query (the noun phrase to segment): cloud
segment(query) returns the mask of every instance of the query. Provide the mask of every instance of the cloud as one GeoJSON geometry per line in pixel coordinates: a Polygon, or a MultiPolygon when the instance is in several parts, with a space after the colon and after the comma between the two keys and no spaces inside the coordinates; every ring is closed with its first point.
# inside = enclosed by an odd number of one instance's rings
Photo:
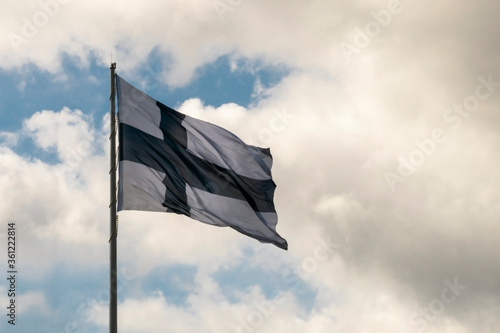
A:
{"type": "Polygon", "coordinates": [[[31,292],[24,294],[20,295],[18,300],[19,304],[22,304],[22,307],[19,308],[19,314],[24,314],[35,309],[36,309],[39,314],[47,314],[50,312],[49,307],[46,300],[45,294],[41,291],[31,292]]]}
{"type": "MultiPolygon", "coordinates": [[[[392,1],[365,1],[354,3],[338,1],[240,1],[221,16],[210,1],[121,2],[119,7],[111,2],[49,0],[36,3],[3,2],[0,26],[8,35],[0,41],[0,62],[5,70],[18,70],[32,64],[60,76],[66,56],[84,67],[93,62],[107,65],[111,53],[122,71],[133,78],[154,54],[162,61],[159,80],[172,86],[188,85],[198,69],[227,54],[234,69],[239,58],[258,60],[268,66],[287,66],[293,72],[273,87],[262,88],[256,80],[257,99],[248,109],[231,103],[214,109],[195,98],[182,102],[178,110],[228,128],[253,145],[271,146],[274,159],[273,174],[277,184],[276,203],[280,219],[278,230],[291,244],[287,255],[264,246],[253,259],[244,251],[257,245],[233,231],[206,226],[175,215],[120,213],[119,242],[124,263],[136,276],[145,276],[158,265],[187,264],[198,267],[196,290],[190,292],[188,308],[172,305],[162,294],[131,296],[121,302],[124,332],[146,332],[168,327],[183,331],[236,331],[256,310],[255,302],[273,302],[258,289],[244,291],[236,304],[229,304],[210,275],[224,267],[235,267],[247,259],[282,277],[282,268],[295,273],[318,293],[310,313],[304,313],[294,292],[284,296],[287,301],[276,306],[272,316],[264,319],[258,331],[342,332],[465,331],[493,332],[499,324],[498,251],[499,191],[497,113],[500,98],[498,52],[498,3],[483,1],[470,3],[415,1],[399,1],[400,9],[391,15],[389,24],[379,22],[392,1]],[[454,106],[464,107],[483,79],[491,76],[490,95],[464,117],[454,106]],[[320,238],[329,236],[338,246],[326,262],[312,261],[320,238]],[[447,282],[468,286],[453,302],[442,301],[447,282]],[[429,149],[429,140],[438,127],[447,137],[429,149]],[[349,42],[357,51],[347,58],[340,45],[349,42]],[[385,176],[388,171],[399,177],[392,189],[385,176]],[[11,32],[23,38],[19,45],[13,45],[11,32]]],[[[39,111],[26,120],[19,133],[1,133],[0,160],[0,185],[7,197],[0,205],[1,217],[25,225],[25,269],[43,271],[56,260],[82,267],[105,264],[108,192],[107,124],[98,130],[83,110],[39,111]],[[54,151],[59,159],[54,164],[27,157],[15,145],[20,138],[31,138],[40,149],[54,151]]],[[[96,324],[105,325],[105,315],[102,306],[96,324]]]]}
{"type": "MultiPolygon", "coordinates": [[[[170,315],[179,312],[179,328],[195,319],[195,326],[210,325],[212,316],[200,318],[195,316],[225,299],[218,295],[220,286],[210,281],[209,274],[244,260],[254,261],[281,277],[286,269],[318,290],[318,295],[327,295],[314,300],[311,314],[304,314],[298,305],[289,307],[275,303],[277,313],[263,320],[262,327],[296,330],[323,327],[336,327],[347,330],[373,326],[383,330],[421,327],[424,319],[429,332],[459,325],[477,325],[473,317],[466,322],[457,318],[474,302],[490,300],[492,306],[475,308],[476,315],[492,318],[488,313],[495,304],[495,283],[490,277],[498,275],[495,246],[499,236],[495,231],[494,217],[498,214],[497,193],[491,180],[495,173],[475,169],[476,161],[490,161],[495,140],[489,143],[473,128],[458,135],[393,192],[385,184],[382,171],[393,163],[391,154],[376,153],[382,131],[378,127],[369,127],[363,110],[353,112],[338,99],[341,92],[330,97],[338,100],[338,111],[331,109],[331,101],[313,97],[325,94],[332,82],[314,78],[315,86],[308,89],[313,78],[304,74],[287,79],[275,88],[272,95],[250,111],[231,103],[216,109],[205,105],[198,100],[190,100],[181,105],[180,110],[226,127],[243,137],[259,138],[261,129],[268,129],[273,135],[259,143],[270,143],[275,160],[274,171],[277,184],[276,203],[280,218],[278,229],[290,241],[290,257],[265,246],[252,260],[244,255],[244,248],[258,245],[231,230],[206,226],[175,215],[150,214],[127,212],[120,214],[119,240],[122,262],[135,276],[142,277],[159,265],[192,264],[200,270],[199,289],[207,281],[213,304],[187,311],[165,301],[162,296],[145,295],[137,300],[133,293],[120,307],[126,310],[142,303],[144,308],[170,315]],[[446,306],[436,319],[428,320],[419,310],[428,309],[433,300],[440,297],[446,279],[466,285],[468,289],[456,301],[446,306]],[[326,261],[313,261],[320,239],[326,235],[335,242],[335,253],[326,261]],[[474,163],[461,163],[464,146],[475,158],[474,163]],[[364,320],[355,320],[355,314],[366,303],[364,320]],[[292,328],[287,324],[293,317],[301,323],[292,328]],[[305,90],[305,95],[291,95],[290,91],[305,90]]],[[[28,225],[22,236],[26,245],[23,256],[29,272],[46,271],[50,265],[60,261],[79,266],[105,265],[101,252],[106,252],[107,226],[102,221],[107,215],[107,167],[105,130],[92,127],[90,118],[80,111],[65,108],[59,112],[47,111],[36,113],[25,121],[20,135],[29,135],[41,149],[55,149],[59,160],[56,164],[22,158],[9,148],[2,147],[2,186],[10,195],[2,210],[4,217],[17,220],[19,225],[28,225]],[[64,147],[78,147],[80,142],[88,142],[87,149],[70,156],[64,153],[64,147]],[[33,203],[26,209],[22,209],[24,201],[33,203]]],[[[256,308],[243,291],[239,305],[225,305],[230,309],[241,307],[242,322],[260,319],[247,319],[256,308]]],[[[200,289],[191,292],[187,299],[203,301],[200,289]]],[[[151,322],[151,329],[168,325],[163,319],[151,322]]],[[[219,329],[241,324],[225,322],[219,329]]],[[[133,333],[135,325],[127,322],[125,326],[133,333]]],[[[300,302],[292,292],[289,297],[294,302],[300,302]]]]}
{"type": "Polygon", "coordinates": [[[9,146],[15,146],[18,142],[19,136],[14,133],[6,132],[0,132],[0,137],[2,141],[2,145],[9,146]]]}

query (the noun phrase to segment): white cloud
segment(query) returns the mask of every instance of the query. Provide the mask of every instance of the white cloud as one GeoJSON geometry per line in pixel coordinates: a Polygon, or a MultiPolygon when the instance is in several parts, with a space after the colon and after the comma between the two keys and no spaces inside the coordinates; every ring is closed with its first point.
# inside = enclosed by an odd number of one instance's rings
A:
{"type": "Polygon", "coordinates": [[[0,132],[1,144],[7,146],[15,146],[18,142],[19,137],[16,133],[4,132],[0,132]]]}
{"type": "Polygon", "coordinates": [[[81,160],[91,155],[95,138],[95,135],[89,127],[91,120],[88,116],[84,115],[82,111],[78,110],[73,111],[68,108],[65,108],[59,112],[43,110],[32,115],[24,124],[24,128],[33,139],[36,145],[45,150],[52,148],[56,148],[60,160],[67,163],[72,158],[78,158],[81,160]]]}
{"type": "Polygon", "coordinates": [[[18,310],[18,314],[22,315],[34,310],[39,314],[48,315],[50,312],[50,308],[47,302],[44,292],[40,291],[36,291],[32,292],[29,292],[25,294],[21,294],[18,298],[17,301],[20,305],[18,310]]]}
{"type": "MultiPolygon", "coordinates": [[[[13,322],[19,326],[20,322],[20,318],[23,318],[33,313],[47,317],[50,315],[51,311],[50,305],[48,304],[45,293],[39,290],[20,293],[19,291],[20,279],[20,275],[16,274],[14,283],[15,287],[8,286],[4,287],[5,286],[0,287],[0,301],[11,309],[5,311],[5,315],[14,314],[15,318],[8,316],[6,321],[9,320],[14,320],[13,322]]],[[[11,276],[7,275],[7,279],[11,276]]]]}
{"type": "MultiPolygon", "coordinates": [[[[305,97],[288,95],[296,86],[308,90],[298,75],[276,87],[273,96],[249,111],[236,105],[224,105],[217,109],[203,106],[199,100],[186,101],[179,110],[226,127],[243,137],[255,136],[263,128],[270,128],[270,120],[284,104],[285,96],[290,96],[289,113],[298,115],[273,136],[272,145],[275,161],[274,172],[277,183],[276,202],[280,218],[278,229],[291,243],[290,256],[271,247],[260,248],[256,259],[262,267],[280,273],[272,264],[283,260],[295,270],[311,269],[309,258],[313,257],[320,238],[329,235],[338,245],[329,261],[316,263],[315,269],[304,281],[318,290],[318,295],[326,295],[317,300],[312,314],[304,316],[298,306],[276,304],[276,314],[262,325],[262,330],[319,331],[324,327],[356,330],[374,326],[381,331],[412,329],[409,317],[441,294],[443,279],[458,278],[470,287],[464,296],[446,308],[437,321],[428,322],[429,331],[469,325],[456,317],[471,297],[490,298],[491,290],[480,286],[487,285],[488,277],[497,275],[496,267],[488,264],[493,259],[498,238],[493,222],[498,211],[494,187],[490,182],[495,173],[484,174],[472,164],[462,163],[458,166],[467,176],[443,166],[462,159],[463,151],[457,147],[482,147],[470,152],[479,160],[493,158],[487,153],[495,148],[466,130],[425,165],[393,194],[386,186],[382,177],[384,166],[392,164],[391,155],[376,155],[363,145],[366,136],[380,135],[377,128],[370,131],[369,126],[360,122],[346,126],[335,121],[344,117],[346,112],[327,110],[328,103],[320,99],[305,110],[305,97]],[[366,303],[371,304],[364,320],[358,320],[355,314],[366,303]],[[482,261],[466,250],[473,245],[482,255],[482,261]],[[434,179],[431,183],[422,183],[426,178],[434,179]],[[388,301],[394,310],[384,308],[388,301]],[[296,325],[289,326],[289,321],[297,321],[296,325]],[[359,287],[365,293],[358,297],[359,287]],[[336,300],[336,292],[343,296],[336,300]]],[[[57,253],[51,260],[90,265],[104,265],[102,253],[107,251],[106,200],[108,159],[91,148],[82,152],[82,159],[69,159],[60,153],[65,145],[76,148],[80,140],[107,146],[103,131],[94,129],[83,113],[65,108],[59,112],[48,111],[37,113],[25,122],[24,133],[30,133],[39,146],[56,150],[63,161],[54,166],[35,160],[24,160],[7,147],[2,148],[2,188],[11,193],[2,210],[5,219],[16,219],[19,225],[29,224],[22,237],[28,246],[23,255],[27,269],[35,272],[50,263],[48,253],[57,253]],[[61,179],[57,171],[64,166],[70,167],[61,179]],[[22,208],[24,202],[32,202],[28,209],[22,208]]],[[[191,264],[202,270],[204,279],[224,266],[229,267],[243,260],[242,245],[255,247],[259,245],[231,230],[207,226],[173,214],[150,214],[128,212],[120,214],[119,238],[121,263],[139,278],[148,274],[154,267],[176,263],[191,264]]],[[[209,288],[206,295],[200,289],[188,296],[200,302],[206,297],[216,299],[205,307],[186,310],[167,303],[160,296],[125,299],[121,312],[140,303],[145,308],[167,314],[179,313],[178,329],[191,330],[182,323],[195,323],[195,327],[215,325],[213,331],[226,329],[233,330],[241,323],[224,321],[211,312],[201,318],[196,316],[211,307],[220,307],[219,287],[207,279],[196,282],[209,288]]],[[[239,306],[224,305],[244,318],[255,310],[255,305],[243,296],[239,306]]],[[[164,327],[172,323],[160,319],[151,322],[152,327],[164,327]]],[[[313,92],[330,86],[329,82],[317,81],[313,92]]],[[[132,323],[124,323],[132,333],[135,329],[132,323]]]]}
{"type": "MultiPolygon", "coordinates": [[[[59,112],[47,111],[36,113],[25,122],[25,128],[17,134],[24,138],[31,134],[37,145],[44,149],[54,148],[60,159],[59,163],[51,165],[36,159],[23,158],[7,147],[0,148],[2,174],[0,178],[1,190],[8,194],[2,202],[2,217],[15,220],[19,229],[19,237],[23,243],[20,247],[27,271],[49,271],[52,264],[59,260],[71,262],[77,257],[90,264],[94,260],[101,261],[90,256],[96,256],[100,250],[105,250],[99,244],[105,229],[97,217],[104,214],[107,200],[105,183],[106,175],[98,169],[105,166],[106,156],[94,155],[95,140],[99,140],[91,126],[80,111],[72,111],[66,108],[59,112]]],[[[33,279],[39,274],[32,274],[33,279]]]]}

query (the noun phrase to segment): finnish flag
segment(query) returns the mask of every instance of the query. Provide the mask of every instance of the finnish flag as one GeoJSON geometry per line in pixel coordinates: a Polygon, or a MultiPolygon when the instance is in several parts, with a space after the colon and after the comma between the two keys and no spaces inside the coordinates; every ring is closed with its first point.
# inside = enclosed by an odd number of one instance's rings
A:
{"type": "Polygon", "coordinates": [[[134,87],[116,75],[118,99],[119,145],[119,166],[118,211],[130,210],[172,212],[185,215],[202,222],[217,226],[228,226],[242,233],[265,243],[271,243],[283,249],[287,249],[287,242],[276,232],[277,216],[273,201],[275,186],[271,174],[272,158],[270,150],[248,145],[230,132],[216,125],[187,116],[172,109],[157,101],[134,87]]]}

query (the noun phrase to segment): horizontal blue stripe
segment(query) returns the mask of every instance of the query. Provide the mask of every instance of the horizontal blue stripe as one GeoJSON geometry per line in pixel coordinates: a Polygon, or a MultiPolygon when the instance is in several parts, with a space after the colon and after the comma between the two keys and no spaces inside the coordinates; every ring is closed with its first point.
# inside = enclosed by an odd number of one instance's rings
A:
{"type": "Polygon", "coordinates": [[[182,138],[175,130],[169,133],[165,131],[165,140],[152,136],[126,124],[119,123],[120,141],[120,161],[126,160],[142,164],[159,171],[164,172],[167,176],[164,182],[167,186],[167,192],[171,191],[173,193],[166,193],[166,199],[165,206],[175,210],[177,209],[178,200],[185,191],[185,182],[193,187],[210,193],[247,201],[256,212],[276,212],[273,201],[274,191],[276,186],[272,179],[266,180],[257,180],[235,174],[232,170],[228,170],[194,156],[186,150],[183,142],[176,139],[182,138]],[[175,202],[169,202],[172,198],[176,198],[175,202]]]}

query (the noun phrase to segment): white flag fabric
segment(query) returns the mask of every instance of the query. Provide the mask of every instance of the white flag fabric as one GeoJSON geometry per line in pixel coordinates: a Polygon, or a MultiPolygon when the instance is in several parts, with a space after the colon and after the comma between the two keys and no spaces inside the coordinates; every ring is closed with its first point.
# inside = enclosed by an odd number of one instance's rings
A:
{"type": "Polygon", "coordinates": [[[271,243],[283,249],[287,249],[287,242],[276,232],[277,216],[273,201],[275,186],[271,174],[272,158],[270,150],[248,145],[230,132],[216,125],[187,116],[164,105],[134,87],[117,75],[119,136],[119,168],[118,211],[129,210],[172,212],[185,215],[202,222],[218,226],[228,226],[242,233],[265,243],[271,243]]]}

